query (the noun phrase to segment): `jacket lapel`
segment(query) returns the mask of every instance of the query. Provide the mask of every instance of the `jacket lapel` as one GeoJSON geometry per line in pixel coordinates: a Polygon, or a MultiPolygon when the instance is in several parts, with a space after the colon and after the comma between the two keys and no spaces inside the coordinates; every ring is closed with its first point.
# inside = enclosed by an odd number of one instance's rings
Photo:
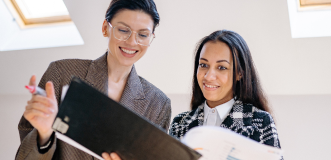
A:
{"type": "Polygon", "coordinates": [[[186,115],[179,123],[180,127],[179,127],[182,133],[181,135],[185,135],[187,131],[188,132],[191,129],[198,126],[202,126],[204,121],[204,115],[203,108],[203,104],[199,106],[198,105],[197,109],[193,110],[186,115]]]}
{"type": "MultiPolygon", "coordinates": [[[[119,103],[123,105],[141,115],[143,115],[148,106],[146,101],[144,92],[143,87],[140,81],[140,79],[136,72],[135,67],[134,65],[133,65],[123,92],[119,103]]],[[[97,59],[92,61],[88,69],[88,71],[85,80],[87,82],[94,87],[106,95],[108,95],[108,76],[107,57],[107,53],[104,54],[104,55],[97,59]]]]}
{"type": "Polygon", "coordinates": [[[140,115],[143,116],[148,106],[145,97],[144,90],[139,77],[136,72],[135,67],[134,65],[133,65],[126,84],[122,95],[120,101],[121,104],[134,111],[140,115]]]}
{"type": "Polygon", "coordinates": [[[247,105],[242,103],[241,101],[237,100],[234,104],[231,110],[228,115],[222,123],[221,126],[222,127],[229,129],[237,133],[247,137],[251,137],[249,136],[252,135],[254,130],[252,124],[252,119],[253,115],[252,111],[253,107],[252,105],[247,105]]]}
{"type": "Polygon", "coordinates": [[[88,69],[87,76],[86,74],[85,81],[87,82],[92,86],[101,92],[107,95],[108,93],[108,77],[107,58],[107,53],[105,53],[105,54],[97,59],[92,61],[88,69]]]}

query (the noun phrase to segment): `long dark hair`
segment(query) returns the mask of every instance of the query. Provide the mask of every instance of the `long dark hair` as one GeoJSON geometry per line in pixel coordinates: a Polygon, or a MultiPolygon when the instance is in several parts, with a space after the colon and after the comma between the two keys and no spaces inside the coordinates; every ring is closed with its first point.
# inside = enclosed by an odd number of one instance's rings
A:
{"type": "Polygon", "coordinates": [[[155,28],[159,23],[160,19],[156,6],[153,0],[112,0],[107,10],[105,16],[105,18],[109,23],[115,15],[120,11],[126,9],[131,10],[135,10],[142,11],[151,16],[152,19],[154,23],[153,30],[154,33],[155,28]]]}
{"type": "Polygon", "coordinates": [[[197,45],[195,53],[195,57],[193,79],[192,89],[191,110],[196,109],[200,105],[206,100],[199,86],[197,79],[197,71],[199,63],[200,54],[203,47],[207,42],[215,42],[219,41],[225,43],[230,49],[232,54],[233,60],[233,88],[232,88],[235,100],[240,100],[244,103],[248,103],[258,108],[270,113],[271,111],[268,105],[267,99],[262,90],[258,76],[251,55],[250,51],[244,39],[238,34],[232,31],[226,30],[219,30],[203,38],[197,45]],[[241,77],[239,81],[237,81],[237,75],[240,75],[241,77]]]}

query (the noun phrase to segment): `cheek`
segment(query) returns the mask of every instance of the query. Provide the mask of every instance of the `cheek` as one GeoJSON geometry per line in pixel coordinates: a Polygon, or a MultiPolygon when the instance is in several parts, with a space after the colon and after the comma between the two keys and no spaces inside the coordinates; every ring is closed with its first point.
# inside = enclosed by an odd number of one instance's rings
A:
{"type": "Polygon", "coordinates": [[[139,49],[142,53],[143,55],[147,52],[148,46],[146,46],[138,45],[140,46],[139,49]]]}
{"type": "Polygon", "coordinates": [[[118,42],[115,38],[110,38],[109,41],[109,47],[116,47],[116,46],[118,42]]]}
{"type": "Polygon", "coordinates": [[[199,84],[202,83],[202,80],[204,76],[204,73],[200,70],[198,68],[197,73],[197,79],[199,84]]]}
{"type": "Polygon", "coordinates": [[[224,73],[226,74],[221,74],[219,77],[220,82],[221,80],[221,84],[223,84],[225,88],[232,88],[232,75],[228,73],[224,73]]]}

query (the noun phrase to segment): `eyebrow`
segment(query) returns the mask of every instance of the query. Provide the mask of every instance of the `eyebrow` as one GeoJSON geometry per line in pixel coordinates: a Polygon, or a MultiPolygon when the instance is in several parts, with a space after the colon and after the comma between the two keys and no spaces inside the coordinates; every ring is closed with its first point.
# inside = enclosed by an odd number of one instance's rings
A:
{"type": "MultiPolygon", "coordinates": [[[[231,63],[226,60],[219,60],[217,61],[216,62],[216,63],[225,62],[229,63],[229,64],[231,63]]],[[[208,62],[208,60],[204,58],[200,58],[200,60],[203,60],[208,62]]]]}
{"type": "MultiPolygon", "coordinates": [[[[125,25],[125,26],[130,28],[131,30],[131,27],[127,24],[123,22],[116,22],[124,25],[125,25]]],[[[146,30],[151,31],[151,30],[147,28],[145,29],[141,29],[138,31],[145,31],[146,30]]]]}

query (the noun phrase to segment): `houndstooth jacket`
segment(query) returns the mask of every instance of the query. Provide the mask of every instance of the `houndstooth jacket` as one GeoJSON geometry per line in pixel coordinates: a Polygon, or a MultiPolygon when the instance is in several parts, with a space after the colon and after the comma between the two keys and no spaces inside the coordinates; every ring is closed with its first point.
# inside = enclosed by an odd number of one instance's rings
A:
{"type": "MultiPolygon", "coordinates": [[[[276,147],[281,148],[279,141],[277,132],[275,124],[270,114],[255,107],[250,104],[243,104],[241,101],[237,100],[234,104],[232,108],[227,116],[222,123],[221,126],[222,127],[229,129],[239,134],[247,137],[260,143],[276,147]]],[[[185,112],[179,114],[174,118],[169,130],[169,134],[176,138],[181,139],[188,131],[194,127],[201,126],[203,125],[204,117],[204,105],[202,104],[194,110],[185,112]]]]}
{"type": "MultiPolygon", "coordinates": [[[[170,122],[171,111],[170,100],[162,91],[141,77],[138,76],[133,65],[119,103],[134,111],[136,113],[147,118],[149,120],[162,128],[167,130],[170,122]]],[[[39,84],[39,87],[44,88],[47,81],[53,81],[55,92],[59,106],[60,104],[60,99],[63,86],[70,83],[72,75],[79,77],[100,91],[107,95],[108,87],[108,78],[107,53],[95,60],[91,60],[69,59],[52,62],[43,76],[39,84]]],[[[20,148],[18,150],[16,157],[17,160],[29,159],[34,160],[47,160],[51,159],[56,160],[88,160],[97,159],[90,155],[60,140],[54,139],[51,147],[46,153],[42,154],[38,151],[37,142],[37,130],[22,116],[18,126],[21,142],[20,148]]]]}

